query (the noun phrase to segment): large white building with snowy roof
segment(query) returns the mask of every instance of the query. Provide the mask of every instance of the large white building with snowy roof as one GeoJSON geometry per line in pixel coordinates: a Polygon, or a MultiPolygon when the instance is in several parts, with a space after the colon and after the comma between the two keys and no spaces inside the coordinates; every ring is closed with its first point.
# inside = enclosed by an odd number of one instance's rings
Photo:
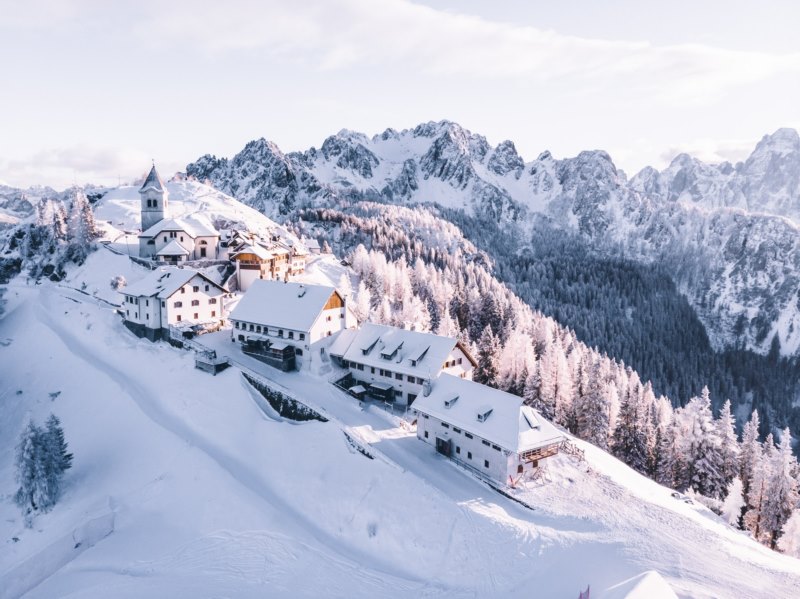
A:
{"type": "Polygon", "coordinates": [[[224,317],[224,308],[223,303],[227,290],[199,271],[187,268],[162,267],[151,272],[142,279],[121,290],[124,300],[122,310],[126,326],[136,334],[153,340],[169,338],[169,327],[195,327],[213,328],[219,325],[224,317]]]}
{"type": "Polygon", "coordinates": [[[501,484],[514,484],[519,480],[534,473],[542,460],[557,453],[564,438],[563,434],[531,407],[524,405],[520,397],[483,385],[446,374],[433,381],[428,395],[423,393],[414,403],[413,408],[417,416],[417,437],[434,447],[436,451],[501,484]]]}
{"type": "Polygon", "coordinates": [[[403,405],[411,405],[421,393],[425,384],[439,377],[442,372],[462,379],[471,380],[476,363],[465,346],[454,338],[373,323],[364,323],[357,332],[341,335],[331,346],[329,353],[340,365],[348,369],[356,384],[364,387],[373,396],[403,405]]]}
{"type": "Polygon", "coordinates": [[[335,334],[357,326],[357,319],[335,287],[260,279],[254,281],[230,315],[233,340],[241,342],[245,352],[266,362],[286,370],[293,369],[292,361],[304,369],[328,359],[324,350],[335,334]],[[295,360],[288,360],[293,355],[295,360]]]}

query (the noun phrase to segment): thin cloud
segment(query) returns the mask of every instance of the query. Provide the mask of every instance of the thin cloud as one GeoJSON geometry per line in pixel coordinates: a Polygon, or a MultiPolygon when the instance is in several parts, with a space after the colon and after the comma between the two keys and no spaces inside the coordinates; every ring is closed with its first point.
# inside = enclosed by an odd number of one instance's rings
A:
{"type": "Polygon", "coordinates": [[[287,60],[330,70],[366,67],[406,66],[430,75],[492,79],[524,78],[528,83],[547,83],[568,79],[619,85],[669,101],[687,103],[708,102],[733,87],[784,74],[800,72],[800,54],[774,54],[728,50],[696,44],[656,46],[651,43],[580,38],[534,27],[491,21],[480,17],[447,12],[401,0],[308,0],[300,7],[282,2],[257,2],[245,0],[233,4],[214,2],[196,3],[183,0],[158,5],[141,27],[142,36],[153,43],[188,43],[212,53],[241,50],[264,51],[287,60]]]}

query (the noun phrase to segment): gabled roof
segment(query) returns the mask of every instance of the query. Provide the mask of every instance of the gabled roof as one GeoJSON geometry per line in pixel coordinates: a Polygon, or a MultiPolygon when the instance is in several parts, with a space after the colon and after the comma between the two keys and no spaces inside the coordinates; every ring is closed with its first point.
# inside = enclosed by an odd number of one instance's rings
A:
{"type": "Polygon", "coordinates": [[[162,267],[151,272],[139,281],[123,289],[122,294],[139,297],[151,297],[156,296],[160,299],[168,298],[176,292],[193,278],[199,276],[221,290],[227,291],[224,287],[215,282],[199,271],[187,268],[167,267],[162,267]]]}
{"type": "Polygon", "coordinates": [[[429,395],[419,394],[412,407],[420,412],[441,420],[510,451],[519,453],[561,441],[565,436],[530,406],[523,405],[522,398],[478,383],[444,373],[434,381],[429,395]]]}
{"type": "Polygon", "coordinates": [[[187,256],[191,253],[176,240],[174,239],[161,249],[161,250],[156,253],[157,256],[187,256]]]}
{"type": "Polygon", "coordinates": [[[230,319],[248,322],[278,328],[290,329],[300,331],[309,331],[323,310],[330,297],[336,292],[335,287],[258,279],[254,281],[230,315],[230,319]]]}
{"type": "Polygon", "coordinates": [[[160,221],[141,233],[140,237],[154,237],[164,231],[183,231],[193,239],[199,236],[214,236],[218,237],[219,233],[214,228],[205,218],[196,216],[190,216],[183,218],[178,218],[164,219],[160,221]]]}
{"type": "Polygon", "coordinates": [[[263,260],[267,260],[273,257],[273,253],[268,250],[259,244],[247,244],[236,251],[231,257],[235,258],[241,254],[252,254],[263,260]]]}
{"type": "Polygon", "coordinates": [[[140,193],[145,191],[148,189],[152,189],[163,192],[164,188],[163,182],[160,177],[158,173],[154,164],[153,165],[141,188],[139,189],[140,193]]]}
{"type": "MultiPolygon", "coordinates": [[[[343,359],[367,365],[424,378],[434,378],[438,376],[448,356],[458,345],[457,339],[373,323],[364,323],[348,348],[337,347],[343,359]]],[[[472,360],[466,352],[467,360],[472,360]]]]}

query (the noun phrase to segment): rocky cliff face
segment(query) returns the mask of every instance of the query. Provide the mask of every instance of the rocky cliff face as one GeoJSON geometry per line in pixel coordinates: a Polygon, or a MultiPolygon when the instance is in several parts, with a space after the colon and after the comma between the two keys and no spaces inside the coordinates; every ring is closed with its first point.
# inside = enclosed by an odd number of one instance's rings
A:
{"type": "Polygon", "coordinates": [[[326,139],[321,148],[285,155],[275,145],[262,139],[250,143],[231,160],[205,156],[187,167],[187,174],[205,181],[272,216],[287,215],[300,206],[321,206],[363,200],[408,204],[432,202],[519,229],[522,246],[543,215],[551,223],[579,232],[592,246],[648,263],[656,261],[669,264],[676,282],[696,308],[717,346],[740,344],[765,352],[776,334],[785,354],[800,351],[800,234],[795,223],[800,223],[800,137],[795,130],[783,129],[764,137],[747,160],[738,164],[709,165],[682,153],[662,172],[648,167],[628,181],[605,151],[583,151],[576,157],[556,160],[548,151],[526,164],[510,140],[493,147],[483,138],[450,121],[427,123],[399,132],[389,129],[371,138],[346,130],[326,139]]]}

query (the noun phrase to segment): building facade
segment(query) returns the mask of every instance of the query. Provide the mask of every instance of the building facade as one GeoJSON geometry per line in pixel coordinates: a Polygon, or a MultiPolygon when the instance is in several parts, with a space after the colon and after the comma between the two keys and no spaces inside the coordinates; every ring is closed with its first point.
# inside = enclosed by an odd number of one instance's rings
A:
{"type": "Polygon", "coordinates": [[[357,322],[354,315],[339,292],[334,287],[259,279],[254,281],[230,315],[232,326],[232,340],[241,343],[245,352],[273,365],[286,369],[282,366],[273,363],[268,359],[277,345],[285,357],[288,353],[285,346],[293,347],[296,367],[309,368],[328,359],[325,349],[335,335],[341,331],[355,327],[357,322]]]}
{"type": "Polygon", "coordinates": [[[227,290],[196,270],[170,267],[165,267],[151,272],[143,279],[122,290],[123,300],[123,314],[125,325],[136,334],[153,340],[169,338],[170,328],[198,326],[213,328],[219,326],[224,318],[224,300],[227,294],[227,290]]]}
{"type": "Polygon", "coordinates": [[[471,380],[476,363],[465,346],[453,338],[371,323],[364,323],[358,332],[348,338],[344,336],[331,347],[330,354],[337,363],[348,370],[357,385],[365,387],[373,396],[405,406],[412,404],[422,392],[425,385],[438,378],[440,374],[446,373],[465,380],[471,380]]]}
{"type": "Polygon", "coordinates": [[[434,448],[439,453],[500,484],[510,485],[534,475],[543,460],[558,453],[565,436],[531,407],[523,405],[521,398],[474,382],[444,374],[431,384],[430,392],[416,400],[413,407],[417,417],[417,438],[434,448]]]}

